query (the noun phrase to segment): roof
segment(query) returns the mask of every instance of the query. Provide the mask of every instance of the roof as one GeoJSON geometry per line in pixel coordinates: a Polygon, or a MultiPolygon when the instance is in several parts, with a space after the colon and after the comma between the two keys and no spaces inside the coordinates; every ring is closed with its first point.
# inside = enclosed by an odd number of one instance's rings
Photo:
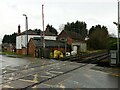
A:
{"type": "MultiPolygon", "coordinates": [[[[55,34],[48,31],[44,31],[45,36],[57,36],[55,34]]],[[[42,33],[43,35],[43,30],[42,33]]]]}
{"type": "Polygon", "coordinates": [[[82,36],[75,32],[71,31],[65,31],[68,36],[75,40],[83,40],[82,36]]]}
{"type": "Polygon", "coordinates": [[[22,35],[26,34],[31,35],[38,35],[36,32],[31,30],[26,30],[28,31],[25,31],[21,33],[22,35]]]}
{"type": "MultiPolygon", "coordinates": [[[[24,34],[33,35],[42,35],[43,33],[43,31],[40,32],[42,33],[37,33],[37,32],[32,30],[29,30],[22,32],[21,35],[26,35],[24,34]]],[[[46,37],[47,36],[57,36],[55,34],[48,31],[44,31],[46,37]]]]}
{"type": "MultiPolygon", "coordinates": [[[[48,47],[59,47],[57,46],[64,47],[65,45],[65,43],[60,41],[52,40],[45,40],[45,46],[48,47]]],[[[36,47],[42,47],[43,45],[43,39],[39,37],[33,37],[35,38],[31,38],[31,39],[36,47]]]]}

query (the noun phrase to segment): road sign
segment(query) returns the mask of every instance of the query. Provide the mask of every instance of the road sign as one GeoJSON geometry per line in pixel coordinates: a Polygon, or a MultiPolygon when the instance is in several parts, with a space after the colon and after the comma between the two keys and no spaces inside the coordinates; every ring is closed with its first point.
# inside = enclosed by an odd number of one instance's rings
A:
{"type": "Polygon", "coordinates": [[[111,50],[110,53],[110,57],[111,59],[110,64],[113,65],[117,65],[117,50],[111,50]]]}

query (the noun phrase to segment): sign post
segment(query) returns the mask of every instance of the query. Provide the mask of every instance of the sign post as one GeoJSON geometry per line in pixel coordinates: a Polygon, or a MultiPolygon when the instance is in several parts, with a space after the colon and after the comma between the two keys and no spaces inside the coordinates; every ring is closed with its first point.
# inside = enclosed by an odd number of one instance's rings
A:
{"type": "Polygon", "coordinates": [[[117,55],[117,50],[111,50],[110,53],[110,65],[112,66],[117,65],[117,58],[118,60],[117,55]]]}

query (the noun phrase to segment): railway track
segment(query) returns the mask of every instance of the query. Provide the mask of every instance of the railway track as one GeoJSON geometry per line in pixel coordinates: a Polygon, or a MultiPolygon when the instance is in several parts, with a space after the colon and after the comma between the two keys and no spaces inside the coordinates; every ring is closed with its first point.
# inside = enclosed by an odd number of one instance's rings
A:
{"type": "Polygon", "coordinates": [[[68,57],[65,58],[61,60],[63,61],[70,61],[80,63],[95,63],[99,62],[99,61],[110,57],[109,53],[107,52],[103,52],[105,53],[95,53],[89,54],[79,55],[75,57],[76,56],[68,57]]]}

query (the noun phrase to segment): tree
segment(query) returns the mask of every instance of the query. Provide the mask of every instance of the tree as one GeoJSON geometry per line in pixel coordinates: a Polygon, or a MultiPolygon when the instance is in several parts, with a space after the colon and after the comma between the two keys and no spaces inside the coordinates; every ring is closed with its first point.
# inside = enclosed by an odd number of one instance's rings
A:
{"type": "Polygon", "coordinates": [[[4,35],[3,40],[2,38],[2,43],[9,43],[10,42],[9,37],[11,36],[7,35],[4,35]]]}
{"type": "Polygon", "coordinates": [[[58,34],[57,30],[51,25],[48,24],[46,27],[46,31],[50,32],[56,35],[58,34]]]}
{"type": "Polygon", "coordinates": [[[71,31],[78,33],[84,38],[87,36],[87,24],[84,22],[77,21],[74,23],[75,22],[69,23],[69,22],[65,25],[64,30],[71,31]]]}
{"type": "Polygon", "coordinates": [[[10,43],[14,43],[15,44],[16,43],[16,39],[17,33],[12,33],[14,34],[10,35],[10,43]]]}
{"type": "Polygon", "coordinates": [[[108,44],[109,42],[108,47],[110,50],[117,50],[117,37],[109,37],[109,38],[108,44]]]}
{"type": "Polygon", "coordinates": [[[39,29],[35,29],[32,31],[35,31],[39,36],[41,34],[41,30],[39,29]]]}
{"type": "Polygon", "coordinates": [[[17,34],[15,33],[14,33],[10,35],[4,35],[2,42],[3,43],[10,43],[15,44],[16,42],[16,38],[17,34]]]}
{"type": "Polygon", "coordinates": [[[105,26],[97,25],[95,27],[93,26],[90,28],[89,33],[89,38],[88,43],[90,47],[90,48],[95,49],[107,49],[108,45],[108,37],[109,37],[107,28],[105,26]]]}

